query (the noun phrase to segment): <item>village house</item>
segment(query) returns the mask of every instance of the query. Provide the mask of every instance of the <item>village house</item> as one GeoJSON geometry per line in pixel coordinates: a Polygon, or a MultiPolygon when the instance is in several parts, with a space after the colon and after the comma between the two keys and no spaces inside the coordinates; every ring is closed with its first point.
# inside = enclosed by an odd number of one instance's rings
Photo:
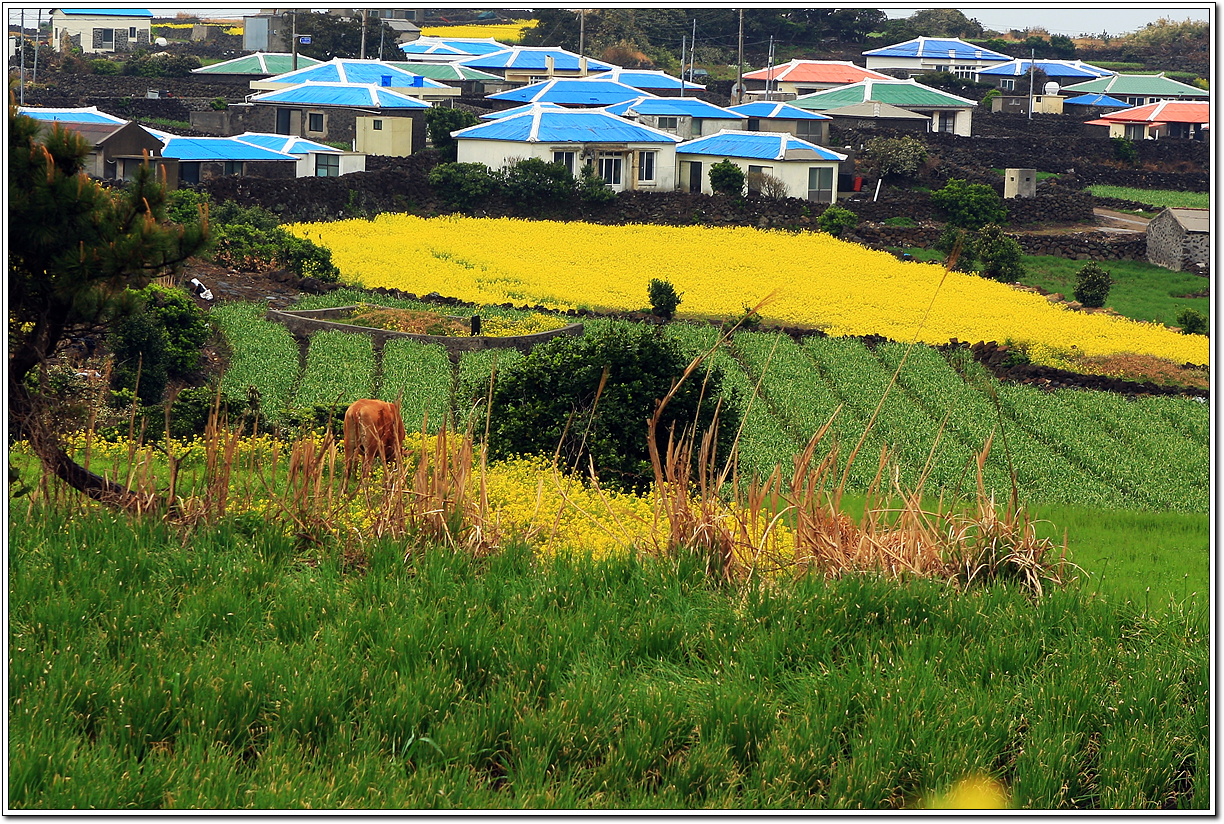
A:
{"type": "Polygon", "coordinates": [[[821,112],[855,104],[878,101],[926,116],[929,120],[931,131],[945,132],[967,137],[972,133],[972,115],[977,102],[923,85],[912,79],[882,81],[870,80],[804,96],[791,101],[790,105],[805,110],[821,112]]]}
{"type": "Polygon", "coordinates": [[[1209,131],[1210,123],[1210,104],[1206,102],[1186,102],[1165,101],[1108,113],[1095,120],[1087,121],[1086,126],[1107,127],[1109,137],[1121,137],[1131,140],[1138,140],[1166,138],[1204,140],[1209,131]]]}
{"type": "Polygon", "coordinates": [[[556,78],[510,89],[486,96],[486,100],[511,104],[551,103],[575,107],[603,107],[638,99],[646,95],[640,89],[610,80],[597,80],[588,78],[556,78]]]}
{"type": "Polygon", "coordinates": [[[1148,262],[1175,271],[1192,271],[1210,265],[1210,211],[1205,209],[1167,208],[1150,222],[1146,230],[1148,262]]]}
{"type": "Polygon", "coordinates": [[[692,95],[706,90],[706,86],[668,75],[664,72],[633,69],[615,68],[607,72],[590,75],[591,80],[609,80],[636,88],[648,94],[661,97],[692,95]]]}
{"type": "Polygon", "coordinates": [[[764,98],[772,100],[789,100],[803,95],[869,79],[892,79],[888,76],[846,61],[805,60],[793,59],[786,63],[743,74],[745,96],[753,100],[764,98]]]}
{"type": "Polygon", "coordinates": [[[272,91],[289,88],[304,83],[322,83],[368,85],[391,89],[426,102],[433,102],[459,96],[460,89],[407,70],[398,64],[375,60],[360,60],[336,58],[330,61],[319,63],[265,79],[252,80],[250,86],[252,90],[272,91]]]}
{"type": "Polygon", "coordinates": [[[678,186],[681,191],[713,193],[709,178],[710,165],[726,160],[737,166],[745,173],[748,194],[759,194],[776,180],[774,194],[805,199],[819,203],[835,203],[838,195],[838,166],[847,156],[816,145],[785,132],[753,132],[726,130],[719,133],[685,142],[676,147],[676,157],[679,165],[678,186]]]}
{"type": "Polygon", "coordinates": [[[786,132],[802,139],[823,145],[828,142],[828,128],[831,118],[826,114],[797,108],[784,102],[757,101],[729,107],[729,110],[748,117],[743,128],[751,132],[786,132]]]}
{"type": "Polygon", "coordinates": [[[990,82],[1003,92],[1010,92],[1022,90],[1028,91],[1028,76],[1031,69],[1040,70],[1046,78],[1039,83],[1038,88],[1043,90],[1046,82],[1053,82],[1062,87],[1114,75],[1115,72],[1088,64],[1078,60],[1040,60],[1016,59],[1008,62],[992,66],[979,72],[979,82],[990,82]]]}
{"type": "Polygon", "coordinates": [[[909,78],[932,72],[948,72],[958,77],[976,81],[981,70],[1012,60],[1010,56],[966,42],[957,38],[936,38],[920,36],[911,40],[877,49],[862,52],[868,69],[909,78]]]}
{"type": "Polygon", "coordinates": [[[659,97],[639,97],[633,100],[608,106],[606,110],[611,113],[676,135],[685,140],[705,134],[712,134],[724,129],[742,129],[747,119],[746,115],[695,98],[659,97]]]}
{"type": "Polygon", "coordinates": [[[556,78],[577,78],[608,71],[618,67],[611,64],[554,47],[506,47],[497,52],[456,59],[457,63],[501,76],[510,84],[520,86],[543,82],[556,78]]]}
{"type": "Polygon", "coordinates": [[[1117,74],[1068,86],[1061,91],[1069,95],[1105,94],[1123,101],[1131,106],[1138,106],[1170,100],[1179,101],[1207,101],[1210,95],[1208,91],[1167,78],[1163,74],[1148,75],[1117,74]]]}
{"type": "Polygon", "coordinates": [[[51,10],[51,43],[56,51],[65,51],[75,48],[86,54],[124,53],[148,47],[152,41],[151,34],[152,12],[146,9],[80,9],[63,8],[51,10]]]}

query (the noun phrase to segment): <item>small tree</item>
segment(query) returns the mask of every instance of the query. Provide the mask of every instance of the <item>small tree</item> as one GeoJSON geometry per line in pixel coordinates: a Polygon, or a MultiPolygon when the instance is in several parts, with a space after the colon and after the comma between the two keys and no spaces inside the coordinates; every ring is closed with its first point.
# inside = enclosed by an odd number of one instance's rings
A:
{"type": "Polygon", "coordinates": [[[453,207],[461,209],[473,208],[497,191],[499,184],[498,179],[484,163],[441,163],[429,171],[428,178],[431,187],[453,207]]]}
{"type": "Polygon", "coordinates": [[[743,195],[746,179],[745,173],[735,164],[726,159],[711,165],[709,172],[709,178],[712,190],[717,194],[724,194],[737,197],[743,195]]]}
{"type": "Polygon", "coordinates": [[[671,319],[682,299],[670,282],[666,280],[652,279],[648,287],[648,292],[652,313],[657,316],[667,320],[671,319]]]}
{"type": "Polygon", "coordinates": [[[930,195],[931,202],[946,213],[949,223],[958,227],[976,230],[989,223],[1001,224],[1007,220],[1007,211],[998,193],[989,185],[978,183],[969,183],[962,179],[953,178],[948,180],[944,187],[930,195]]]}
{"type": "Polygon", "coordinates": [[[440,151],[449,162],[457,161],[457,144],[449,133],[480,123],[479,118],[471,112],[463,109],[434,107],[427,110],[425,116],[428,137],[434,148],[440,151]]]}
{"type": "Polygon", "coordinates": [[[959,229],[949,224],[934,245],[935,249],[943,253],[949,260],[955,251],[956,257],[953,267],[953,271],[973,272],[976,260],[975,239],[971,233],[963,229],[959,229]]]}
{"type": "Polygon", "coordinates": [[[1024,276],[1025,270],[1021,261],[1022,255],[1022,248],[1016,240],[1005,235],[997,224],[988,224],[978,232],[974,245],[975,251],[982,264],[981,274],[989,278],[1003,282],[1017,282],[1024,276]]]}
{"type": "Polygon", "coordinates": [[[1074,297],[1082,305],[1088,307],[1103,307],[1113,282],[1109,272],[1093,261],[1082,267],[1077,273],[1074,297]]]}
{"type": "Polygon", "coordinates": [[[1209,335],[1209,320],[1207,316],[1195,309],[1186,306],[1176,316],[1177,325],[1181,328],[1183,334],[1196,334],[1209,335]]]}
{"type": "Polygon", "coordinates": [[[578,187],[580,198],[584,204],[599,205],[610,203],[616,200],[617,194],[607,183],[603,177],[593,165],[588,163],[583,165],[578,187]]]}
{"type": "Polygon", "coordinates": [[[1114,159],[1129,165],[1134,165],[1138,159],[1138,153],[1133,142],[1124,137],[1112,137],[1111,141],[1114,159]]]}
{"type": "Polygon", "coordinates": [[[539,215],[548,207],[562,209],[569,205],[576,192],[576,181],[568,169],[560,163],[547,162],[539,158],[526,158],[510,165],[502,173],[502,183],[506,197],[515,202],[526,206],[539,215]]]}
{"type": "Polygon", "coordinates": [[[835,237],[840,237],[843,232],[856,227],[859,219],[858,215],[854,212],[834,204],[829,206],[817,219],[819,229],[835,237]]]}
{"type": "Polygon", "coordinates": [[[873,138],[866,143],[865,156],[871,166],[882,178],[906,178],[915,176],[926,161],[928,156],[925,148],[921,142],[911,137],[905,136],[897,138],[873,138]]]}

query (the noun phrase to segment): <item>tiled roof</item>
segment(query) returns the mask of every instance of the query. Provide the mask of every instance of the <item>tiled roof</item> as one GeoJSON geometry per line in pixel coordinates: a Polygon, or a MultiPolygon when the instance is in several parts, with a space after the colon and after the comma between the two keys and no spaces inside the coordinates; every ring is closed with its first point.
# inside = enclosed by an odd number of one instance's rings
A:
{"type": "Polygon", "coordinates": [[[1117,97],[1129,95],[1159,96],[1164,95],[1188,96],[1208,98],[1210,92],[1158,75],[1145,75],[1119,74],[1065,87],[1063,92],[1086,93],[1102,93],[1117,97]]]}
{"type": "Polygon", "coordinates": [[[1172,215],[1189,233],[1210,233],[1210,211],[1206,209],[1174,208],[1167,209],[1172,215]]]}
{"type": "MultiPolygon", "coordinates": [[[[243,74],[276,75],[293,71],[293,55],[288,53],[256,53],[191,70],[197,74],[243,74]]],[[[299,53],[298,58],[298,68],[300,69],[316,65],[322,62],[299,53]]]]}
{"type": "Polygon", "coordinates": [[[640,89],[647,90],[659,89],[666,90],[680,90],[682,82],[685,90],[700,91],[706,89],[704,85],[678,79],[661,71],[651,71],[632,69],[615,68],[610,71],[591,76],[591,79],[611,80],[640,89]]]}
{"type": "MultiPolygon", "coordinates": [[[[1036,67],[1052,78],[1080,79],[1085,80],[1116,74],[1114,72],[1079,61],[1051,60],[1035,60],[1036,67]]],[[[1006,63],[995,65],[980,71],[978,75],[989,77],[1017,77],[1026,75],[1033,60],[1016,59],[1006,63]]]]}
{"type": "Polygon", "coordinates": [[[905,108],[963,108],[976,106],[975,102],[918,83],[911,80],[866,81],[798,97],[790,103],[799,109],[824,110],[872,100],[877,100],[905,108]]]}
{"type": "Polygon", "coordinates": [[[445,84],[411,72],[388,62],[369,60],[336,59],[270,78],[265,82],[293,84],[308,82],[318,82],[373,85],[385,88],[446,88],[445,84]],[[390,77],[389,85],[383,85],[383,77],[390,77]]]}
{"type": "Polygon", "coordinates": [[[772,67],[772,71],[768,68],[758,70],[744,74],[744,79],[794,82],[806,82],[848,84],[867,79],[888,79],[887,75],[861,67],[848,61],[826,61],[793,59],[787,63],[772,67]]]}
{"type": "Polygon", "coordinates": [[[1143,123],[1163,123],[1174,122],[1179,123],[1202,124],[1210,122],[1210,106],[1208,102],[1189,101],[1185,102],[1163,101],[1158,103],[1136,107],[1103,115],[1101,119],[1108,122],[1143,123]]]}
{"type": "Polygon", "coordinates": [[[752,118],[798,120],[828,120],[827,116],[811,111],[800,109],[783,102],[757,101],[730,107],[730,110],[752,118]]]}
{"type": "Polygon", "coordinates": [[[492,100],[504,100],[528,103],[547,102],[569,105],[606,106],[643,96],[643,90],[612,81],[583,78],[555,78],[550,80],[500,92],[486,96],[492,100]]]}
{"type": "Polygon", "coordinates": [[[608,106],[607,111],[624,117],[629,110],[638,115],[686,116],[698,118],[737,120],[747,118],[744,114],[694,98],[662,97],[637,97],[639,98],[608,106]]]}
{"type": "Polygon", "coordinates": [[[263,148],[282,153],[297,155],[311,152],[340,153],[340,149],[296,136],[253,132],[247,132],[236,136],[232,138],[263,148]]]}
{"type": "Polygon", "coordinates": [[[552,109],[542,106],[534,106],[523,113],[480,124],[452,132],[452,137],[459,139],[477,139],[539,143],[677,143],[681,139],[668,133],[623,119],[599,109],[577,110],[552,109]]]}
{"type": "Polygon", "coordinates": [[[785,132],[751,132],[731,130],[722,130],[713,135],[696,138],[681,144],[676,148],[677,154],[697,154],[715,156],[775,160],[784,160],[788,152],[807,151],[815,153],[820,160],[845,160],[846,156],[793,136],[785,132]]]}
{"type": "MultiPolygon", "coordinates": [[[[578,71],[580,67],[580,56],[561,48],[545,47],[507,47],[502,51],[466,58],[461,58],[454,62],[482,69],[512,69],[530,71],[544,71],[546,67],[546,58],[552,56],[555,70],[568,71],[578,71]]],[[[618,68],[611,64],[588,57],[586,61],[588,70],[592,72],[600,72],[618,68]]]]}
{"type": "Polygon", "coordinates": [[[888,57],[902,57],[936,59],[950,58],[961,60],[973,60],[977,59],[1007,61],[1012,59],[1010,56],[963,41],[957,38],[932,38],[920,36],[911,40],[873,50],[861,52],[865,56],[888,57]]]}
{"type": "Polygon", "coordinates": [[[292,103],[308,105],[392,109],[428,109],[429,104],[391,89],[367,84],[353,84],[306,82],[287,88],[256,95],[250,98],[250,102],[265,103],[292,103]]]}
{"type": "Polygon", "coordinates": [[[121,118],[100,111],[95,107],[59,108],[19,107],[19,112],[38,120],[84,123],[99,123],[122,124],[128,121],[121,118]]]}
{"type": "Polygon", "coordinates": [[[176,158],[182,161],[298,161],[293,155],[270,150],[244,141],[225,137],[185,137],[166,134],[162,155],[168,158],[176,158]]]}

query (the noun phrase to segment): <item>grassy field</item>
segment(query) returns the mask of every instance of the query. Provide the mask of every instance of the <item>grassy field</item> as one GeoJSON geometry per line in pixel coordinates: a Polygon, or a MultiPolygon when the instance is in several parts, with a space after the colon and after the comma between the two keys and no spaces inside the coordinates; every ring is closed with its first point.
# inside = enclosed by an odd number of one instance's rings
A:
{"type": "Polygon", "coordinates": [[[1186,192],[1170,190],[1156,190],[1104,185],[1091,185],[1085,189],[1095,196],[1130,200],[1161,207],[1189,208],[1206,209],[1210,207],[1210,194],[1205,192],[1186,192]]]}
{"type": "MultiPolygon", "coordinates": [[[[1184,308],[1193,308],[1210,317],[1211,299],[1207,297],[1188,298],[1183,296],[1207,290],[1209,283],[1207,279],[1190,273],[1176,272],[1141,261],[1113,261],[1102,264],[1115,280],[1105,304],[1127,317],[1175,326],[1177,313],[1184,308]]],[[[1023,261],[1027,274],[1022,282],[1073,297],[1077,273],[1084,263],[1053,256],[1024,256],[1023,261]]]]}
{"type": "Polygon", "coordinates": [[[363,552],[300,542],[245,519],[180,531],[151,519],[135,524],[105,512],[77,513],[16,507],[9,526],[9,806],[14,809],[499,809],[891,808],[928,806],[969,776],[998,781],[1008,805],[1019,808],[1207,808],[1210,796],[1208,612],[1192,599],[1147,614],[1081,586],[1033,600],[1020,589],[997,586],[958,594],[942,583],[917,580],[899,585],[864,576],[728,589],[714,587],[694,558],[541,559],[514,548],[480,562],[446,549],[408,552],[402,544],[371,542],[363,552]]]}

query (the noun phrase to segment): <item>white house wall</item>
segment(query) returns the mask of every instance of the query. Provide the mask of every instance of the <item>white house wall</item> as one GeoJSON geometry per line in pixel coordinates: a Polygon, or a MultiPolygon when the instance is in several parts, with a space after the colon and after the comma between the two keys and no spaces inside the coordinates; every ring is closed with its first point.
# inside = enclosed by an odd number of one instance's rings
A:
{"type": "Polygon", "coordinates": [[[64,37],[79,36],[79,44],[82,52],[88,54],[126,52],[130,52],[140,48],[148,48],[151,41],[151,18],[120,16],[70,16],[57,14],[52,16],[52,44],[55,51],[60,51],[64,37]],[[110,48],[97,46],[94,42],[94,29],[112,29],[117,31],[115,37],[110,48]],[[131,33],[132,28],[136,29],[136,36],[132,38],[131,33]],[[118,31],[122,28],[122,36],[118,31]]]}
{"type": "MultiPolygon", "coordinates": [[[[634,153],[631,158],[627,158],[622,168],[622,184],[617,190],[639,189],[655,191],[674,191],[676,184],[675,172],[676,168],[674,144],[627,144],[628,148],[617,151],[634,153]],[[655,183],[650,186],[638,186],[636,179],[636,159],[638,151],[655,151],[655,183]]],[[[469,138],[457,140],[458,148],[457,161],[461,163],[482,163],[494,170],[501,170],[515,161],[535,157],[550,163],[553,159],[554,151],[573,151],[580,156],[584,149],[582,144],[548,143],[527,143],[523,142],[483,140],[469,138]]],[[[580,172],[576,166],[575,173],[580,172]]]]}
{"type": "Polygon", "coordinates": [[[676,180],[680,179],[680,163],[685,162],[700,162],[702,166],[702,193],[713,194],[709,178],[710,167],[724,160],[729,160],[743,171],[746,179],[749,172],[749,166],[768,168],[767,173],[781,180],[787,187],[787,196],[806,200],[808,196],[808,173],[810,168],[833,168],[832,191],[832,202],[836,203],[838,195],[837,183],[839,163],[835,162],[814,162],[810,160],[792,161],[755,159],[676,153],[676,180]]]}

